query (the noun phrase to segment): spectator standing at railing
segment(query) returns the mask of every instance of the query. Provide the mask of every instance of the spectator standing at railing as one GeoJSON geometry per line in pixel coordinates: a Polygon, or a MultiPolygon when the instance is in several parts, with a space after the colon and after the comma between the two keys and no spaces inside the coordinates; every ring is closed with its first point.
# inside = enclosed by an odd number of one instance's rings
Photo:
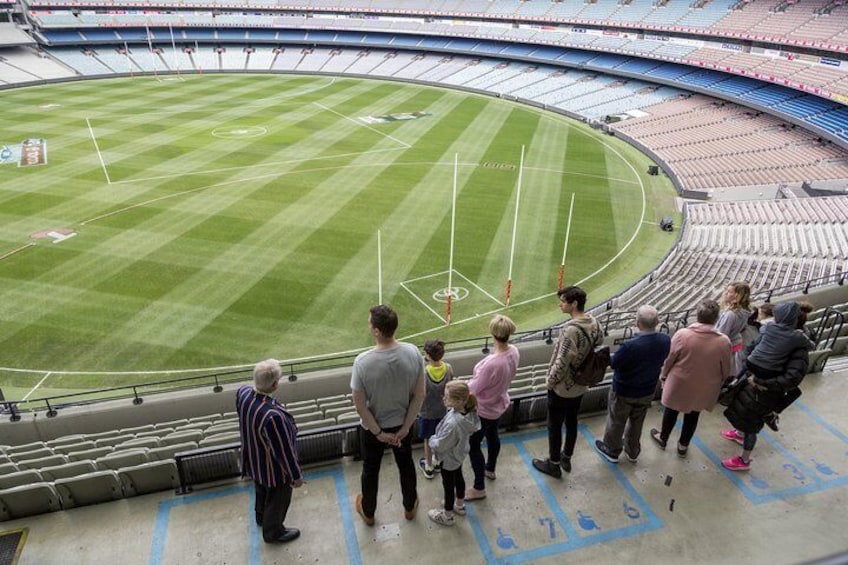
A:
{"type": "Polygon", "coordinates": [[[262,529],[263,540],[267,543],[285,543],[300,537],[299,529],[284,527],[286,515],[291,502],[293,488],[301,487],[303,483],[296,444],[297,429],[293,418],[272,395],[277,389],[282,372],[278,362],[272,358],[257,364],[254,369],[254,386],[245,385],[238,389],[236,402],[241,438],[241,467],[243,476],[249,477],[254,481],[255,493],[255,521],[262,529]]]}
{"type": "Polygon", "coordinates": [[[658,381],[663,364],[670,351],[671,338],[666,334],[657,332],[658,314],[654,306],[644,305],[637,310],[636,318],[637,336],[622,343],[613,355],[611,365],[614,371],[612,383],[608,397],[608,412],[603,440],[595,441],[596,448],[610,462],[617,463],[622,450],[630,462],[635,463],[641,451],[640,438],[645,417],[655,395],[658,381]]]}
{"type": "Polygon", "coordinates": [[[663,416],[660,430],[651,429],[650,435],[661,449],[665,448],[680,413],[684,414],[682,427],[676,451],[680,457],[686,457],[689,445],[698,425],[700,412],[704,410],[710,411],[717,403],[721,386],[732,373],[732,357],[730,340],[727,336],[717,331],[714,326],[719,318],[720,307],[714,300],[708,299],[700,302],[697,308],[697,322],[677,331],[671,339],[671,348],[661,372],[663,416]]]}
{"type": "Polygon", "coordinates": [[[354,362],[351,380],[352,398],[361,420],[360,444],[363,463],[361,478],[361,492],[355,500],[356,509],[366,525],[374,526],[381,464],[385,447],[391,447],[399,471],[403,505],[406,519],[411,520],[415,518],[418,505],[416,471],[412,456],[412,436],[410,432],[421,407],[425,394],[424,359],[416,346],[395,340],[398,321],[397,313],[388,306],[379,305],[371,308],[368,323],[375,347],[358,355],[354,362]]]}
{"type": "Polygon", "coordinates": [[[502,315],[494,315],[489,324],[489,330],[494,340],[493,352],[475,365],[468,387],[477,400],[477,411],[482,427],[471,436],[469,442],[470,447],[469,456],[474,475],[474,486],[466,490],[466,502],[486,498],[485,479],[494,480],[496,476],[496,466],[501,446],[498,428],[500,418],[509,406],[508,387],[515,377],[520,357],[518,349],[509,343],[510,336],[516,331],[516,326],[510,318],[502,315]],[[484,458],[481,445],[485,437],[487,444],[487,453],[484,458]]]}
{"type": "Polygon", "coordinates": [[[584,290],[576,286],[570,286],[558,291],[560,311],[564,314],[569,314],[572,318],[561,329],[552,354],[547,376],[547,393],[549,457],[545,459],[533,459],[532,464],[539,471],[557,478],[561,476],[562,471],[571,472],[571,460],[576,442],[578,430],[578,414],[582,399],[589,387],[576,384],[573,379],[576,370],[591,348],[603,342],[603,332],[599,323],[592,317],[584,312],[587,296],[584,290]],[[566,432],[565,443],[562,442],[562,425],[565,424],[566,432]]]}
{"type": "Polygon", "coordinates": [[[745,354],[744,333],[747,327],[750,314],[750,288],[748,284],[743,282],[733,282],[727,286],[723,294],[721,304],[722,310],[719,318],[715,325],[715,329],[728,337],[731,341],[732,363],[732,374],[737,377],[745,368],[744,360],[745,354]]]}

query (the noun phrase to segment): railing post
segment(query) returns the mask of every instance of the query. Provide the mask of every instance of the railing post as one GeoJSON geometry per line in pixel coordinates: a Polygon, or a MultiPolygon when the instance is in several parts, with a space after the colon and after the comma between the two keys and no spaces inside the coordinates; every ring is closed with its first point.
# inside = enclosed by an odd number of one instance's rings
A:
{"type": "Polygon", "coordinates": [[[134,396],[133,401],[132,401],[134,405],[139,405],[143,403],[143,398],[141,398],[138,394],[137,388],[138,387],[134,386],[132,387],[134,396]]]}
{"type": "Polygon", "coordinates": [[[484,354],[488,354],[490,351],[488,337],[486,337],[484,343],[484,345],[482,349],[482,353],[484,354]]]}
{"type": "Polygon", "coordinates": [[[11,414],[9,421],[13,422],[17,422],[21,420],[21,416],[16,409],[16,402],[9,402],[7,405],[11,414]]]}
{"type": "Polygon", "coordinates": [[[290,373],[288,377],[288,381],[291,382],[295,382],[299,379],[298,378],[294,370],[294,364],[290,364],[290,373]]]}
{"type": "Polygon", "coordinates": [[[219,393],[223,391],[223,387],[220,385],[217,374],[216,373],[213,377],[215,382],[215,386],[213,388],[213,392],[215,393],[219,393]]]}
{"type": "Polygon", "coordinates": [[[45,403],[47,407],[47,409],[46,416],[49,418],[53,418],[59,413],[50,405],[49,400],[45,399],[45,403]]]}

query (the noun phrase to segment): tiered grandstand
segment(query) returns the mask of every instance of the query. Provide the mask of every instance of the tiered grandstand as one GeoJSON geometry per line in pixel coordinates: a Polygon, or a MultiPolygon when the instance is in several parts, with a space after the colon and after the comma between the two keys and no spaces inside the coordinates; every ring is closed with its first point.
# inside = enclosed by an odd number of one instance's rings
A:
{"type": "MultiPolygon", "coordinates": [[[[610,345],[629,335],[633,309],[649,301],[666,314],[664,332],[686,324],[694,298],[718,295],[731,280],[749,280],[759,300],[785,295],[797,298],[814,286],[826,286],[819,309],[810,317],[818,334],[813,369],[819,372],[828,356],[844,353],[846,341],[844,285],[848,268],[848,196],[811,197],[820,183],[842,195],[848,184],[848,5],[841,0],[663,0],[597,1],[487,0],[306,0],[231,2],[158,0],[139,3],[116,0],[0,0],[0,85],[7,88],[73,79],[144,74],[231,72],[328,74],[418,82],[507,98],[589,122],[627,140],[648,153],[671,178],[684,199],[714,201],[682,204],[687,219],[677,246],[650,275],[593,312],[604,321],[610,345]]],[[[36,422],[13,437],[38,436],[0,444],[0,521],[237,476],[238,430],[234,415],[205,398],[189,406],[202,415],[176,415],[172,406],[144,412],[151,423],[123,426],[102,418],[126,418],[123,407],[108,407],[98,422],[80,409],[74,416],[80,430],[36,422]]],[[[300,428],[304,462],[336,460],[355,451],[359,420],[347,393],[347,373],[334,381],[335,390],[287,403],[300,428]]],[[[829,464],[774,447],[785,460],[750,481],[726,480],[745,494],[744,511],[770,500],[760,493],[796,477],[774,497],[782,501],[822,485],[846,470],[833,461],[844,452],[845,433],[808,408],[815,438],[826,444],[829,464]]],[[[555,498],[548,483],[537,484],[545,496],[531,504],[507,497],[508,505],[488,500],[511,530],[497,529],[497,542],[486,546],[476,509],[471,515],[484,560],[497,562],[496,551],[518,549],[509,535],[530,525],[551,523],[548,544],[564,532],[572,545],[522,554],[515,562],[537,561],[591,545],[592,518],[577,510],[580,533],[556,505],[556,524],[538,509],[555,498]],[[510,520],[521,504],[521,523],[510,520]]],[[[504,423],[514,428],[545,418],[545,363],[528,362],[509,389],[514,399],[504,423]]],[[[363,562],[338,556],[356,544],[346,484],[357,482],[338,468],[333,477],[343,525],[327,561],[363,562]]],[[[671,467],[653,454],[641,457],[662,466],[664,483],[647,495],[655,506],[674,476],[706,476],[694,465],[671,467]]],[[[731,489],[711,475],[695,508],[710,507],[714,491],[731,489]]],[[[513,456],[505,475],[526,476],[526,449],[513,456]]],[[[630,520],[641,496],[632,485],[624,491],[624,510],[630,520]]],[[[579,490],[602,494],[612,483],[576,485],[568,499],[581,501],[579,490]]],[[[587,395],[589,410],[605,408],[606,384],[587,395]]],[[[690,532],[663,556],[678,559],[681,545],[702,543],[690,532]]],[[[699,466],[716,465],[713,448],[701,441],[699,466]]],[[[819,557],[794,543],[790,559],[819,557]]],[[[323,529],[330,522],[324,509],[310,509],[323,529]]],[[[167,561],[154,540],[149,563],[167,561]]],[[[842,548],[824,532],[820,545],[830,551],[842,548]]],[[[654,520],[639,523],[635,536],[659,527],[654,520]]],[[[814,398],[824,405],[832,393],[821,384],[814,398]]],[[[402,535],[387,527],[375,543],[402,535]]],[[[670,523],[676,499],[662,500],[670,523]]],[[[599,421],[581,431],[591,443],[599,421]]],[[[846,526],[839,513],[833,519],[839,536],[846,526]]],[[[719,560],[732,558],[714,547],[715,536],[708,539],[719,560]]],[[[618,535],[611,527],[601,542],[614,542],[618,535]]],[[[766,547],[750,547],[753,555],[771,555],[766,547]]],[[[739,531],[745,532],[755,519],[748,513],[739,531]]],[[[678,510],[689,522],[701,511],[678,510]]],[[[815,508],[816,518],[840,504],[815,508]]],[[[770,445],[793,440],[767,435],[770,445]]],[[[157,522],[153,540],[168,528],[157,522]]],[[[172,561],[205,560],[193,554],[172,561]]],[[[631,484],[618,470],[614,481],[631,484]]],[[[656,520],[647,503],[641,511],[656,520]]],[[[772,523],[786,519],[782,508],[772,523]]],[[[259,562],[255,547],[249,560],[259,562]]]]}

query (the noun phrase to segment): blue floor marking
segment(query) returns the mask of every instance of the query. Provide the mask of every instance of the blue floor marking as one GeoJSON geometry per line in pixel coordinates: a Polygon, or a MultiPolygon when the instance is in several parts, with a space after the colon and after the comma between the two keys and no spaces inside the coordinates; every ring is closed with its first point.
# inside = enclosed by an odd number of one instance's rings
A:
{"type": "MultiPolygon", "coordinates": [[[[557,500],[549,480],[532,467],[532,458],[524,443],[528,441],[547,437],[546,430],[515,434],[503,439],[502,444],[514,444],[520,456],[562,529],[568,537],[566,541],[539,547],[497,557],[473,509],[469,514],[470,522],[482,554],[487,563],[506,564],[519,564],[571,551],[585,547],[653,531],[664,527],[663,523],[652,511],[649,505],[630,483],[621,470],[609,463],[611,473],[632,499],[633,506],[639,509],[645,520],[641,523],[583,536],[578,535],[573,524],[557,500]]],[[[588,428],[581,424],[580,431],[594,452],[594,438],[588,428]]]]}
{"type": "MultiPolygon", "coordinates": [[[[796,466],[808,477],[815,482],[765,493],[755,492],[743,479],[752,472],[741,472],[729,470],[723,467],[721,457],[711,450],[696,433],[692,441],[707,457],[745,496],[749,501],[755,504],[760,504],[777,500],[784,500],[801,495],[819,492],[828,489],[848,485],[848,476],[839,476],[833,479],[822,479],[819,473],[805,467],[794,454],[769,434],[764,432],[759,435],[785,457],[795,462],[796,466]]],[[[831,426],[817,414],[807,407],[796,403],[802,411],[810,415],[816,422],[841,439],[845,437],[831,426]]]]}
{"type": "MultiPolygon", "coordinates": [[[[172,499],[160,501],[155,522],[149,565],[160,565],[163,561],[166,544],[171,508],[188,505],[240,494],[252,494],[254,490],[253,484],[249,482],[221,490],[188,495],[172,499]]],[[[304,474],[304,480],[308,481],[331,478],[334,484],[335,494],[339,504],[349,561],[353,565],[363,565],[353,521],[349,494],[342,469],[338,467],[304,474]]],[[[251,495],[248,508],[249,522],[249,549],[248,564],[257,565],[262,564],[261,555],[261,528],[255,525],[253,505],[254,501],[251,495]]]]}
{"type": "Polygon", "coordinates": [[[253,484],[235,486],[223,490],[196,494],[183,497],[160,501],[155,524],[152,544],[149,565],[159,565],[162,561],[164,553],[170,515],[170,510],[175,507],[226,497],[253,491],[253,484]]]}
{"type": "Polygon", "coordinates": [[[820,425],[833,435],[848,445],[848,436],[847,436],[822,418],[819,414],[804,404],[796,401],[793,406],[795,406],[809,416],[820,425]]]}

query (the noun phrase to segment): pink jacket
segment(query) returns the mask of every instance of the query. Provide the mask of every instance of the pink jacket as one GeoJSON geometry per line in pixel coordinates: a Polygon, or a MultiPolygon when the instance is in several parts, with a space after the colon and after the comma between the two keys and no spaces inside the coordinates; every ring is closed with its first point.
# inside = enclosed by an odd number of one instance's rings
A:
{"type": "Polygon", "coordinates": [[[670,352],[663,366],[660,377],[663,384],[662,404],[667,407],[684,413],[694,411],[711,410],[717,402],[720,389],[724,381],[732,372],[731,342],[726,336],[716,331],[712,325],[695,323],[678,331],[672,336],[670,352]]]}
{"type": "Polygon", "coordinates": [[[515,346],[509,344],[509,349],[502,353],[490,354],[475,365],[472,378],[468,383],[469,390],[477,398],[477,412],[479,417],[491,420],[499,418],[509,406],[510,401],[507,391],[516,374],[517,367],[519,363],[519,352],[515,346]]]}

